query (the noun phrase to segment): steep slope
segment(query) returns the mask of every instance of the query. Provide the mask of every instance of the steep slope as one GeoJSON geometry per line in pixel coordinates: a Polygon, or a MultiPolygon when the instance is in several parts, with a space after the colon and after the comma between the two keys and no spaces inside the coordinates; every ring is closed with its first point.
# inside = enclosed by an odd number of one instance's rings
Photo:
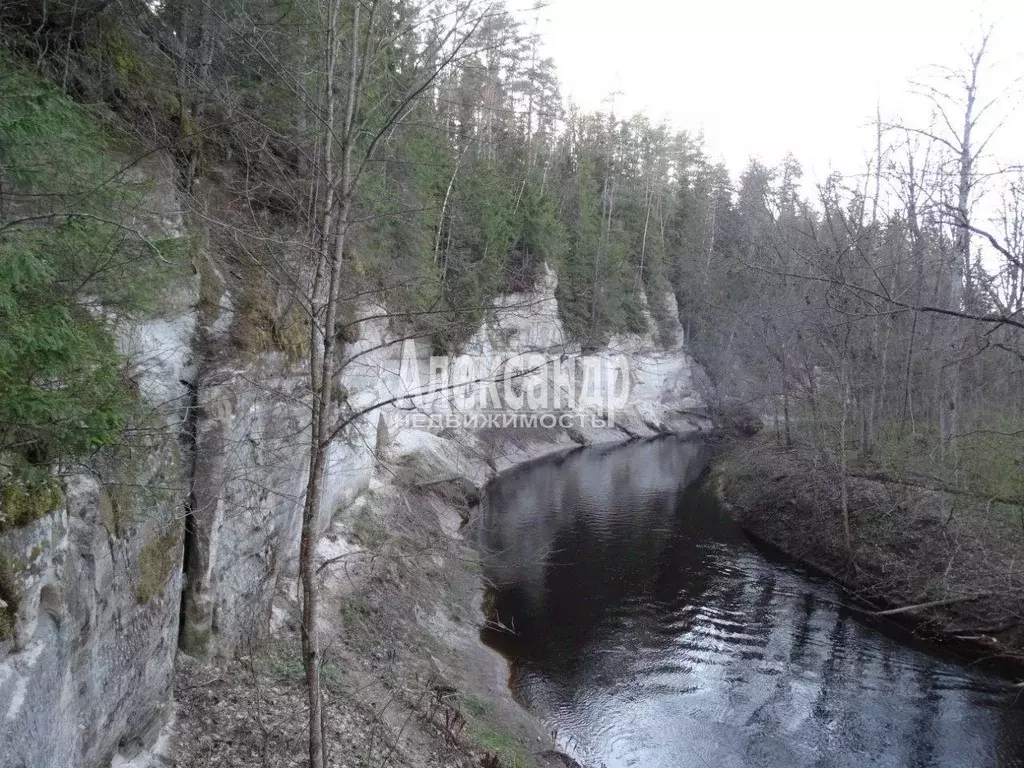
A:
{"type": "MultiPolygon", "coordinates": [[[[31,524],[0,534],[2,595],[13,629],[0,643],[0,701],[6,702],[0,723],[0,767],[105,766],[150,746],[170,713],[172,676],[178,647],[198,658],[227,658],[250,651],[269,635],[275,601],[294,575],[307,449],[305,381],[301,368],[279,351],[244,357],[226,352],[235,309],[230,293],[221,294],[216,308],[199,311],[203,277],[192,277],[170,286],[160,316],[121,327],[119,337],[141,395],[165,425],[119,460],[116,482],[100,474],[68,473],[60,504],[31,524]]],[[[590,404],[567,404],[548,422],[528,419],[524,428],[502,428],[486,418],[495,408],[481,398],[486,381],[411,402],[397,396],[430,390],[431,342],[412,338],[376,306],[365,305],[360,338],[345,349],[351,363],[341,371],[342,413],[359,414],[332,445],[324,507],[334,518],[323,520],[324,560],[336,555],[338,539],[358,541],[349,511],[365,491],[402,496],[414,482],[462,482],[468,493],[497,471],[535,457],[581,444],[691,430],[702,405],[698,371],[677,334],[668,348],[648,334],[617,337],[590,358],[604,375],[593,382],[590,404]]],[[[581,355],[564,333],[556,299],[557,276],[547,269],[533,291],[500,297],[458,357],[444,361],[448,371],[484,371],[491,379],[511,361],[533,360],[524,369],[581,355]]],[[[167,238],[184,234],[167,162],[150,163],[149,215],[167,238]]],[[[547,384],[546,371],[510,378],[525,390],[547,384]]]]}

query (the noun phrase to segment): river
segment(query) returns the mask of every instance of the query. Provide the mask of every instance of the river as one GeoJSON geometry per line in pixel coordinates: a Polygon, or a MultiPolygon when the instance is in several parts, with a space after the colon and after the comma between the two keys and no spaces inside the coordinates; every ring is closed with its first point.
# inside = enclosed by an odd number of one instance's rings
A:
{"type": "Polygon", "coordinates": [[[1024,709],[1007,683],[901,642],[893,633],[866,624],[844,607],[835,587],[796,568],[770,560],[756,550],[698,481],[707,461],[701,442],[667,438],[610,449],[592,448],[524,466],[497,479],[485,492],[477,534],[484,556],[486,577],[494,584],[493,612],[505,629],[484,631],[484,639],[511,659],[511,685],[521,701],[550,727],[562,749],[587,766],[661,768],[748,766],[1024,766],[1024,709]]]}

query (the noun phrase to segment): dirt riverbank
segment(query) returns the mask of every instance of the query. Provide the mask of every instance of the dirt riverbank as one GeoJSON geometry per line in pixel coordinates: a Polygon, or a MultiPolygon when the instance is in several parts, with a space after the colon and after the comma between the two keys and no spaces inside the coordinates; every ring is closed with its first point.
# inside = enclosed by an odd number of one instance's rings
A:
{"type": "MultiPolygon", "coordinates": [[[[557,768],[577,765],[556,751],[550,734],[511,697],[507,661],[480,641],[484,586],[478,554],[463,534],[463,524],[477,503],[477,485],[443,470],[427,451],[401,457],[351,507],[339,511],[318,551],[323,579],[322,629],[326,650],[323,672],[331,768],[557,768]]],[[[273,635],[242,658],[215,665],[180,663],[176,689],[177,717],[165,764],[191,768],[241,766],[256,768],[296,768],[305,765],[305,696],[296,603],[286,595],[275,610],[273,635]]],[[[541,455],[561,446],[532,446],[541,455]]]]}
{"type": "Polygon", "coordinates": [[[947,490],[931,479],[890,477],[878,472],[851,473],[847,480],[850,540],[848,549],[844,530],[840,476],[803,448],[784,449],[770,435],[737,442],[723,449],[709,479],[730,515],[755,539],[764,542],[798,562],[826,575],[844,588],[854,609],[876,618],[895,621],[918,636],[1012,676],[1024,675],[1024,508],[947,490]]]}

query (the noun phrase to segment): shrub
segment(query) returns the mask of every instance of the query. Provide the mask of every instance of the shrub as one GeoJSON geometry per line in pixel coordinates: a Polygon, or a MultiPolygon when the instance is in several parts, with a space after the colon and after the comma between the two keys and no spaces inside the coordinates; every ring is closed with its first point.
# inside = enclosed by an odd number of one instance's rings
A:
{"type": "Polygon", "coordinates": [[[119,439],[134,393],[110,333],[108,318],[147,308],[168,276],[176,272],[172,243],[152,241],[120,221],[129,221],[139,198],[137,186],[119,181],[120,171],[111,159],[109,141],[82,107],[36,78],[12,69],[0,59],[4,87],[0,95],[0,177],[4,182],[4,208],[0,210],[0,452],[27,464],[44,465],[79,456],[119,439]]]}

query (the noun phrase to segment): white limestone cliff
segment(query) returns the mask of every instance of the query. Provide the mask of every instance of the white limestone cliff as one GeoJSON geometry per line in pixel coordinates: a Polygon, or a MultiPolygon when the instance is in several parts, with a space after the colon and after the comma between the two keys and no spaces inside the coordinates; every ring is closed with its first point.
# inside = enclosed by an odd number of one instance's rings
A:
{"type": "MultiPolygon", "coordinates": [[[[171,711],[171,685],[177,648],[199,656],[229,656],[245,649],[268,633],[276,595],[293,577],[299,538],[307,443],[306,378],[278,352],[246,360],[217,352],[231,320],[231,296],[221,297],[219,316],[200,321],[198,277],[178,284],[162,317],[122,327],[120,338],[142,396],[168,426],[170,434],[130,457],[131,482],[112,482],[105,476],[66,474],[63,504],[31,525],[0,534],[0,575],[17,595],[12,636],[0,642],[0,768],[95,768],[124,763],[152,744],[171,711]]],[[[380,470],[414,460],[441,479],[461,478],[478,487],[497,472],[533,458],[586,443],[614,442],[662,433],[691,431],[702,425],[698,369],[683,344],[681,328],[670,328],[668,346],[656,341],[653,333],[616,337],[597,354],[618,362],[629,383],[628,396],[615,413],[590,406],[595,416],[615,423],[600,427],[453,430],[410,427],[408,403],[394,402],[358,417],[330,448],[321,531],[345,524],[333,514],[352,504],[366,489],[394,483],[395,474],[380,470]]],[[[472,365],[495,372],[527,353],[549,360],[575,357],[581,351],[566,337],[555,300],[556,276],[546,269],[533,292],[501,297],[450,368],[472,365]]],[[[405,341],[385,318],[365,321],[360,338],[344,350],[354,361],[343,370],[340,383],[347,397],[341,408],[360,410],[403,394],[402,358],[414,358],[425,383],[429,379],[430,343],[405,341]]],[[[473,392],[447,392],[415,407],[427,416],[479,409],[479,383],[473,392]]],[[[167,235],[183,231],[167,195],[153,203],[167,235]]],[[[517,387],[541,383],[522,376],[517,387]]],[[[623,388],[623,378],[599,386],[623,388]]],[[[364,317],[380,311],[367,305],[364,317]]]]}

